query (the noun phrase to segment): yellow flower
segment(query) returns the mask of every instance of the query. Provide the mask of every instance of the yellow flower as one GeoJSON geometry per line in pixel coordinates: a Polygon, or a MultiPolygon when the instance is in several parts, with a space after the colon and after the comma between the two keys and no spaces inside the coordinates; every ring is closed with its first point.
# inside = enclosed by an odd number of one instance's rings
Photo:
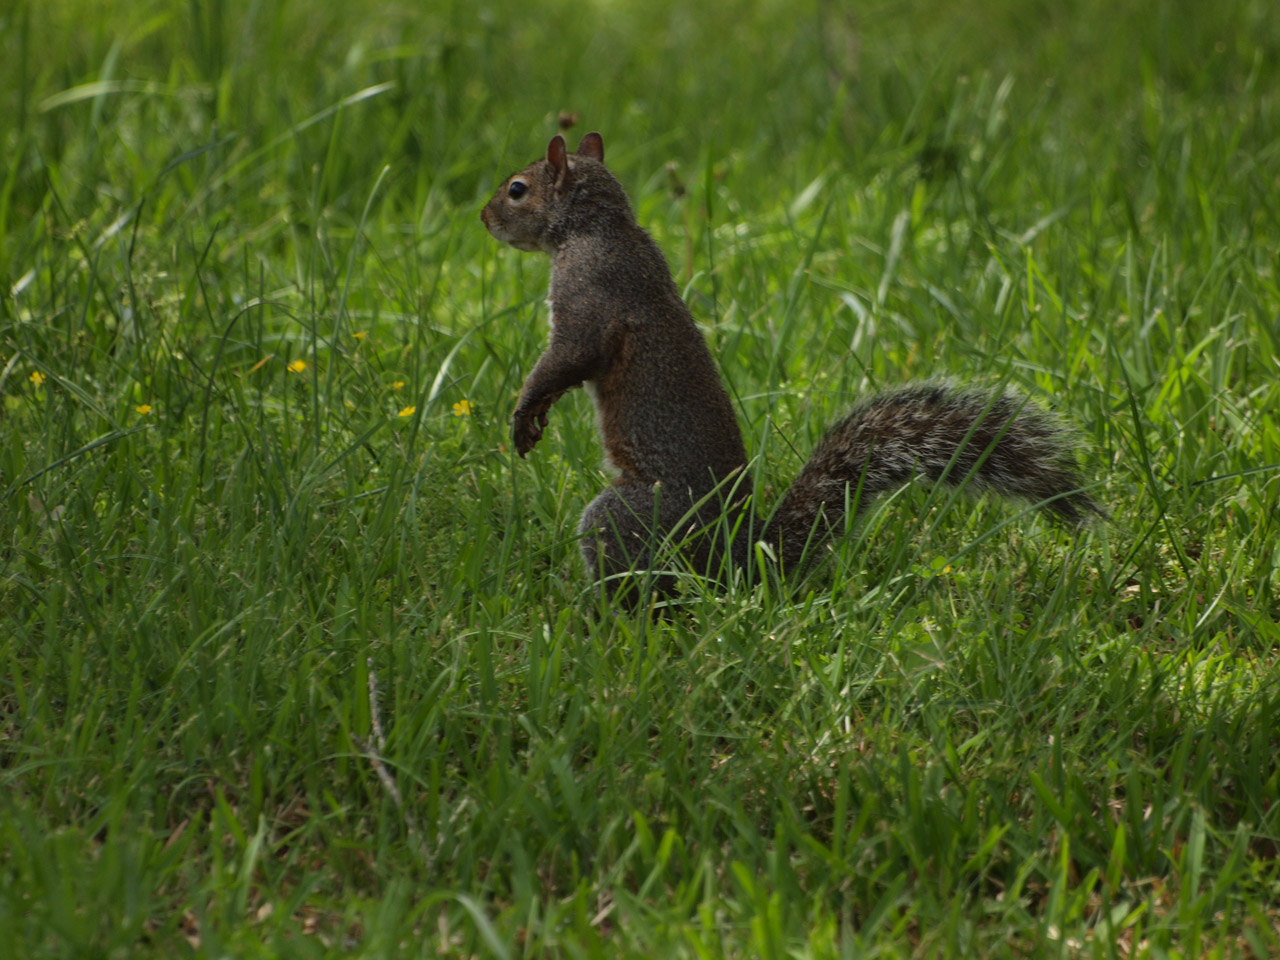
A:
{"type": "Polygon", "coordinates": [[[413,405],[402,408],[397,415],[401,418],[411,417],[416,411],[416,406],[413,405]]]}
{"type": "Polygon", "coordinates": [[[354,411],[356,409],[355,405],[351,400],[347,399],[344,402],[348,410],[354,411]]]}
{"type": "Polygon", "coordinates": [[[368,334],[367,330],[360,331],[354,332],[353,336],[358,340],[363,340],[368,334]]]}
{"type": "Polygon", "coordinates": [[[46,380],[46,376],[37,370],[31,373],[29,379],[33,384],[40,385],[46,380]]]}
{"type": "Polygon", "coordinates": [[[460,417],[469,416],[473,410],[473,406],[469,400],[463,399],[453,404],[452,409],[455,417],[460,417]]]}
{"type": "Polygon", "coordinates": [[[145,403],[134,407],[137,413],[144,416],[150,413],[153,409],[150,404],[145,403]]]}
{"type": "Polygon", "coordinates": [[[305,371],[307,367],[307,362],[302,359],[297,359],[288,364],[287,368],[290,372],[301,373],[305,371]]]}
{"type": "Polygon", "coordinates": [[[402,380],[398,380],[392,383],[392,390],[398,391],[402,389],[406,382],[402,380]]]}

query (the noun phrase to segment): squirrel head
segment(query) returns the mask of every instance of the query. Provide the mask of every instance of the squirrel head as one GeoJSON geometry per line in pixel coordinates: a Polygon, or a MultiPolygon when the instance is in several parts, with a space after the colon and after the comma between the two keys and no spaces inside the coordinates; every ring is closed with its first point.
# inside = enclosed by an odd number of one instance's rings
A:
{"type": "Polygon", "coordinates": [[[581,139],[576,153],[568,154],[563,136],[557,135],[549,143],[546,156],[507,178],[481,212],[481,220],[494,237],[524,251],[541,251],[552,254],[571,236],[592,232],[606,226],[620,217],[633,221],[629,202],[621,186],[603,164],[603,140],[598,132],[590,132],[581,139]]]}

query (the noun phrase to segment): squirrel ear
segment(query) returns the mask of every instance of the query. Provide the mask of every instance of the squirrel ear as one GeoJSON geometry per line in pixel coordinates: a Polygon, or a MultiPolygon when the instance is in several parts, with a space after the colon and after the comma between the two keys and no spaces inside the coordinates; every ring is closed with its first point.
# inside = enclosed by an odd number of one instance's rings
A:
{"type": "Polygon", "coordinates": [[[578,155],[585,156],[600,162],[604,161],[604,152],[602,136],[597,132],[589,132],[583,136],[576,151],[578,155]]]}
{"type": "Polygon", "coordinates": [[[546,160],[553,170],[555,183],[558,187],[563,185],[569,173],[568,161],[565,142],[562,136],[556,135],[548,144],[546,160]]]}

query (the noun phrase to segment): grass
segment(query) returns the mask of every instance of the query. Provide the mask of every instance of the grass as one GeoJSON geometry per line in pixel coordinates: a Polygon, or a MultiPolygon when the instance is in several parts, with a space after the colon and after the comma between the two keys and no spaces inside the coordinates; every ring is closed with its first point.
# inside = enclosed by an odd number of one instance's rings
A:
{"type": "Polygon", "coordinates": [[[16,2],[0,15],[0,937],[22,957],[245,956],[928,956],[1259,957],[1280,954],[1280,664],[1280,288],[1280,30],[1269,3],[1041,4],[805,4],[550,3],[535,17],[511,4],[16,2]],[[881,506],[806,579],[715,594],[693,585],[666,621],[598,609],[578,560],[573,525],[604,478],[586,397],[566,396],[530,459],[514,458],[505,432],[515,393],[545,341],[545,264],[488,239],[476,214],[499,178],[539,154],[563,109],[604,132],[609,157],[687,292],[736,400],[766,501],[780,494],[825,425],[865,392],[927,376],[1017,386],[1077,424],[1111,524],[1075,538],[1015,506],[910,488],[881,506]]]}

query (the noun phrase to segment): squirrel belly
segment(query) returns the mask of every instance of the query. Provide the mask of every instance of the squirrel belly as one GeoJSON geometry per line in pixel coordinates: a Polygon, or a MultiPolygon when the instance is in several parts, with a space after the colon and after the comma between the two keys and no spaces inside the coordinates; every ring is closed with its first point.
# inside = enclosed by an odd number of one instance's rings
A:
{"type": "MultiPolygon", "coordinates": [[[[653,239],[636,223],[629,198],[604,164],[602,138],[589,132],[571,155],[560,135],[551,140],[545,157],[506,179],[480,214],[491,234],[521,250],[546,252],[551,258],[550,342],[523,385],[512,419],[512,439],[522,458],[542,439],[551,406],[568,390],[582,386],[592,399],[607,465],[617,476],[586,508],[579,529],[586,566],[612,594],[630,572],[670,563],[653,552],[666,542],[697,572],[711,577],[748,562],[756,538],[772,547],[785,570],[801,566],[815,544],[844,529],[847,503],[859,512],[876,497],[915,479],[988,490],[1033,502],[1066,523],[1080,524],[1105,511],[1083,491],[1070,433],[1052,416],[1020,396],[925,382],[865,399],[828,431],[765,525],[752,512],[746,454],[734,410],[706,344],[671,277],[667,263],[653,239]]],[[[659,591],[673,588],[675,575],[665,571],[656,581],[659,591]]]]}
{"type": "Polygon", "coordinates": [[[603,413],[600,404],[597,386],[594,380],[584,380],[582,386],[592,403],[595,417],[597,432],[600,436],[604,447],[604,456],[603,463],[606,471],[615,477],[620,475],[621,471],[611,458],[608,448],[604,444],[605,433],[603,413]]]}

